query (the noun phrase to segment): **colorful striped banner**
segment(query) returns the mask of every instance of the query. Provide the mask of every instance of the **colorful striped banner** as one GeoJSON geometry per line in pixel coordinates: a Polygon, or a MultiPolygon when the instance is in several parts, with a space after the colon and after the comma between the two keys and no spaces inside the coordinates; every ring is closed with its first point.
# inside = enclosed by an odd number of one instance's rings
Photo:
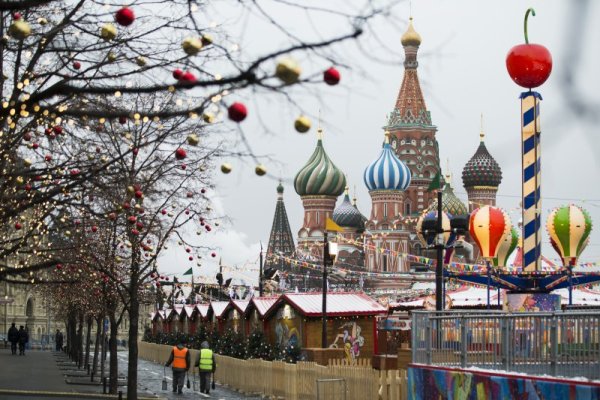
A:
{"type": "Polygon", "coordinates": [[[522,174],[523,240],[523,270],[530,271],[540,271],[541,253],[541,169],[540,134],[541,133],[539,108],[542,95],[536,92],[530,91],[521,94],[522,125],[522,174]]]}

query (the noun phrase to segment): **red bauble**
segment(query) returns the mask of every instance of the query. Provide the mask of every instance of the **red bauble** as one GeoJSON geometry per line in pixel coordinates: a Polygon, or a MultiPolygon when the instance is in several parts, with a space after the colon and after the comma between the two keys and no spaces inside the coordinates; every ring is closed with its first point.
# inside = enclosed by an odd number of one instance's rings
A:
{"type": "Polygon", "coordinates": [[[191,251],[191,248],[186,248],[185,252],[186,251],[188,253],[192,252],[191,251]]]}
{"type": "Polygon", "coordinates": [[[189,261],[193,261],[193,256],[190,256],[188,257],[189,261]]]}
{"type": "Polygon", "coordinates": [[[94,226],[91,227],[91,231],[95,233],[96,231],[97,233],[98,227],[94,225],[94,226]]]}
{"type": "Polygon", "coordinates": [[[130,25],[134,22],[135,18],[134,11],[127,7],[124,7],[115,13],[115,20],[118,24],[124,26],[128,26],[130,25]]]}
{"type": "Polygon", "coordinates": [[[74,176],[78,175],[80,174],[80,170],[76,169],[72,169],[70,172],[71,175],[74,176]]]}
{"type": "Polygon", "coordinates": [[[111,220],[116,220],[117,218],[117,214],[113,212],[109,214],[108,217],[111,220]]]}
{"type": "Polygon", "coordinates": [[[33,149],[37,149],[39,148],[39,144],[37,143],[33,143],[32,146],[33,149]]]}
{"type": "Polygon", "coordinates": [[[125,116],[120,116],[119,119],[119,123],[122,124],[126,124],[127,122],[127,117],[125,116]]]}
{"type": "Polygon", "coordinates": [[[187,192],[187,196],[188,198],[192,198],[193,196],[193,192],[187,192]]]}
{"type": "Polygon", "coordinates": [[[27,183],[24,187],[24,188],[26,191],[30,191],[32,188],[31,184],[27,183]]]}
{"type": "Polygon", "coordinates": [[[138,234],[139,236],[139,231],[136,229],[132,229],[131,232],[132,234],[137,236],[138,234]]]}
{"type": "Polygon", "coordinates": [[[506,66],[509,74],[513,81],[524,88],[531,89],[541,86],[548,78],[552,70],[552,56],[547,48],[538,44],[522,44],[513,47],[508,53],[506,59],[506,66]]]}
{"type": "Polygon", "coordinates": [[[129,218],[128,216],[128,221],[130,224],[134,224],[137,220],[138,219],[134,216],[130,216],[129,218]]]}
{"type": "Polygon", "coordinates": [[[20,20],[22,16],[23,15],[19,12],[14,12],[13,15],[13,19],[16,20],[20,20]]]}
{"type": "Polygon", "coordinates": [[[175,79],[180,80],[183,74],[183,71],[180,69],[175,69],[172,74],[172,75],[175,79]]]}
{"type": "Polygon", "coordinates": [[[188,85],[190,85],[196,82],[197,80],[196,76],[192,73],[188,71],[183,73],[182,74],[179,79],[180,83],[188,85]]]}
{"type": "Polygon", "coordinates": [[[23,139],[26,141],[30,141],[32,137],[31,133],[30,132],[26,132],[23,136],[23,139]]]}
{"type": "Polygon", "coordinates": [[[79,70],[81,67],[81,63],[77,61],[74,61],[72,65],[75,70],[79,70]]]}
{"type": "Polygon", "coordinates": [[[135,197],[138,198],[142,198],[143,196],[143,192],[141,190],[137,190],[135,193],[135,197]]]}
{"type": "Polygon", "coordinates": [[[181,148],[178,148],[175,152],[175,156],[177,160],[182,160],[186,158],[187,156],[187,154],[185,150],[181,148]]]}
{"type": "Polygon", "coordinates": [[[244,120],[247,116],[248,111],[247,110],[246,106],[242,103],[238,102],[234,102],[228,109],[228,118],[236,122],[240,122],[244,120]]]}
{"type": "Polygon", "coordinates": [[[204,188],[202,188],[201,191],[202,194],[206,193],[206,189],[204,188]]]}
{"type": "Polygon", "coordinates": [[[162,211],[161,209],[161,214],[164,215],[168,214],[167,213],[167,210],[163,209],[162,211]]]}
{"type": "Polygon", "coordinates": [[[212,254],[211,252],[211,257],[214,257],[212,258],[216,257],[217,254],[214,252],[212,254]]]}
{"type": "Polygon", "coordinates": [[[324,72],[323,77],[325,82],[329,85],[337,85],[340,81],[341,77],[340,73],[336,68],[332,67],[331,67],[325,71],[324,72]]]}
{"type": "Polygon", "coordinates": [[[45,157],[45,161],[46,161],[48,162],[52,160],[52,156],[50,155],[46,155],[45,157]]]}
{"type": "Polygon", "coordinates": [[[58,134],[62,134],[63,130],[62,126],[57,125],[53,127],[53,129],[54,133],[58,134]]]}
{"type": "Polygon", "coordinates": [[[22,224],[18,222],[14,224],[14,226],[16,230],[20,230],[22,228],[22,224]]]}

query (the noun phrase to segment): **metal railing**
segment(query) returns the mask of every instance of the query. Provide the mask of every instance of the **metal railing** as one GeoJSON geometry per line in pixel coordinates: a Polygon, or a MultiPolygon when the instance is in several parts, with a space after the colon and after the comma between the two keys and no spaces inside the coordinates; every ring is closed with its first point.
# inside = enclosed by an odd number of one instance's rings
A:
{"type": "Polygon", "coordinates": [[[594,311],[581,312],[521,313],[510,314],[499,311],[472,311],[434,312],[414,311],[412,318],[412,363],[465,368],[474,367],[531,374],[596,379],[600,379],[600,312],[594,311]]]}

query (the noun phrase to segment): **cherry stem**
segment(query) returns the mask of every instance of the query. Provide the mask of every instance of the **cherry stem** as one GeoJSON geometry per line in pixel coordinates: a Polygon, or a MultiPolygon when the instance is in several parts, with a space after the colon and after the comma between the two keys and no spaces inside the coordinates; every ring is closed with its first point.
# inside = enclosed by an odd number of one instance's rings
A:
{"type": "Polygon", "coordinates": [[[524,20],[524,31],[525,43],[528,44],[529,44],[527,27],[528,18],[530,13],[534,16],[536,15],[535,12],[536,11],[532,8],[529,8],[526,12],[524,20]]]}

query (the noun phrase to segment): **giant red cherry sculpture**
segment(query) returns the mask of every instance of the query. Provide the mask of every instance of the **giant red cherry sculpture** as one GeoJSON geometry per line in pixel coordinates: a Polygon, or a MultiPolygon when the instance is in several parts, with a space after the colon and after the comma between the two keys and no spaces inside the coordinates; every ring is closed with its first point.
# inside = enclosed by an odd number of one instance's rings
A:
{"type": "Polygon", "coordinates": [[[508,72],[513,81],[522,87],[530,89],[540,86],[547,80],[552,70],[552,57],[547,48],[539,44],[530,44],[528,40],[527,25],[528,17],[530,13],[535,17],[535,12],[533,8],[529,8],[525,14],[524,25],[524,30],[525,44],[517,45],[510,49],[506,58],[506,64],[508,72]]]}

